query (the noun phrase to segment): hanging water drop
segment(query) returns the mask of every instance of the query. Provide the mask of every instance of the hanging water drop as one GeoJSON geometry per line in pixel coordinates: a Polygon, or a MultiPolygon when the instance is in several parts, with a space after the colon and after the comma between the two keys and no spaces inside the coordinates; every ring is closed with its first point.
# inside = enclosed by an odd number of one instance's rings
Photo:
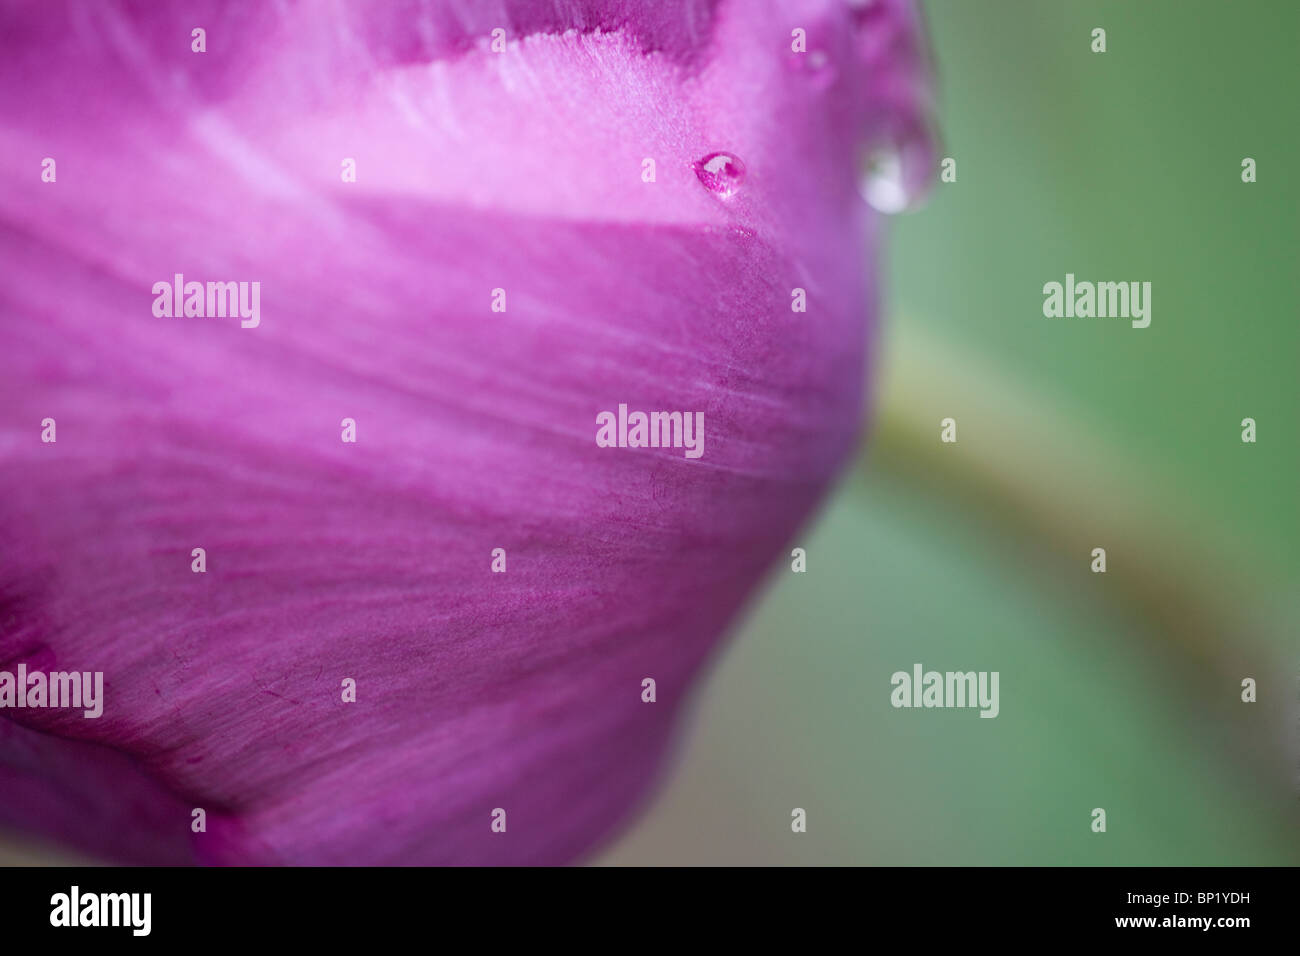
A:
{"type": "Polygon", "coordinates": [[[859,191],[868,204],[879,212],[889,215],[897,214],[915,206],[926,194],[931,181],[933,153],[928,141],[922,137],[904,140],[901,145],[891,144],[871,151],[868,155],[859,183],[859,191]]]}
{"type": "Polygon", "coordinates": [[[723,199],[727,199],[736,193],[745,178],[746,170],[743,162],[733,154],[725,152],[714,152],[695,162],[693,167],[697,176],[706,189],[723,199]]]}

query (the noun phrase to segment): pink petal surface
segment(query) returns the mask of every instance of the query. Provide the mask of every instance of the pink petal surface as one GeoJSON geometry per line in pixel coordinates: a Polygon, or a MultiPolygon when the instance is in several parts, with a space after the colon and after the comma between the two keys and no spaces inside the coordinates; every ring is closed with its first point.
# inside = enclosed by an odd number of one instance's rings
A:
{"type": "Polygon", "coordinates": [[[699,666],[851,453],[862,411],[873,221],[855,188],[862,146],[916,124],[922,94],[912,8],[906,3],[710,3],[302,4],[12,4],[1,13],[0,246],[9,275],[0,303],[0,666],[105,671],[104,717],[38,709],[0,710],[0,825],[49,836],[104,858],[141,862],[288,863],[553,863],[575,859],[612,833],[646,795],[699,666]],[[598,448],[594,416],[621,403],[634,409],[703,411],[706,450],[598,448]],[[180,272],[193,281],[260,281],[262,322],[153,316],[151,286],[180,272]],[[727,200],[705,189],[693,164],[719,150],[743,160],[745,180],[727,200]],[[793,27],[827,55],[830,73],[790,65],[793,27]],[[190,52],[191,27],[207,29],[208,54],[190,52]],[[190,832],[190,807],[207,809],[207,832],[190,832]],[[207,574],[190,572],[191,548],[207,549],[207,574]],[[57,183],[39,181],[41,158],[57,159],[57,183]],[[340,419],[357,420],[357,444],[340,442],[340,419]],[[40,443],[43,418],[58,420],[58,443],[40,443]],[[494,807],[509,813],[506,835],[488,828],[494,807]],[[357,159],[357,183],[340,181],[342,158],[357,159]],[[495,547],[507,549],[508,573],[490,573],[495,547]],[[658,702],[641,702],[642,677],[657,680],[658,702]],[[790,310],[793,288],[807,289],[808,312],[790,310]],[[344,677],[357,680],[357,703],[340,701],[344,677]],[[493,27],[506,29],[506,52],[488,49],[493,27]],[[490,311],[495,288],[507,290],[507,312],[490,311]],[[656,160],[656,182],[641,181],[644,158],[656,160]]]}

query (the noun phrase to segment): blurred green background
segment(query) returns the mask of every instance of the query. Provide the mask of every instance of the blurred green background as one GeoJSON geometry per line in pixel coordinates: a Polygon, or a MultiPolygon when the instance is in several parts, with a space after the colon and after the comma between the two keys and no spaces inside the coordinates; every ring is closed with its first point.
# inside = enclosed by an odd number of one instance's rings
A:
{"type": "Polygon", "coordinates": [[[928,0],[943,155],[957,159],[957,182],[937,183],[926,207],[889,224],[875,419],[861,459],[804,537],[809,571],[793,575],[787,560],[720,656],[684,726],[677,762],[643,817],[593,861],[605,864],[1295,864],[1300,862],[1296,728],[1300,665],[1296,480],[1300,473],[1297,309],[1296,57],[1300,4],[1167,1],[928,0]],[[917,662],[938,670],[1000,670],[1001,716],[988,721],[970,710],[893,710],[888,676],[917,662]],[[1141,331],[1120,320],[1043,318],[1043,283],[1081,279],[1152,281],[1152,326],[1141,331]],[[959,443],[940,445],[939,421],[956,418],[959,443]],[[1108,573],[1090,573],[1091,548],[1107,548],[1108,573]],[[808,833],[791,833],[791,808],[807,809],[808,833]],[[1258,703],[1240,702],[1242,677],[1258,681],[1258,703]],[[1258,443],[1242,444],[1240,420],[1258,421],[1258,443]],[[1090,831],[1092,807],[1107,809],[1107,833],[1090,831]],[[1092,28],[1107,29],[1107,53],[1090,52],[1092,28]],[[1257,183],[1241,182],[1242,158],[1258,161],[1257,183]]]}

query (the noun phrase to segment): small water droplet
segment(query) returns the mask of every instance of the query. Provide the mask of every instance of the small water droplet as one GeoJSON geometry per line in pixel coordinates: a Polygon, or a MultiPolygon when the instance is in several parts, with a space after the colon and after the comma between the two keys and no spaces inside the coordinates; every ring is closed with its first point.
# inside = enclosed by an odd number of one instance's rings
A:
{"type": "Polygon", "coordinates": [[[742,161],[733,154],[725,152],[715,152],[694,163],[694,170],[701,183],[709,190],[722,199],[727,199],[736,193],[745,178],[746,170],[742,161]]]}
{"type": "Polygon", "coordinates": [[[786,60],[788,67],[792,72],[803,76],[805,81],[817,89],[824,89],[836,80],[837,72],[831,58],[824,50],[815,49],[804,53],[790,53],[786,60]]]}
{"type": "Polygon", "coordinates": [[[932,177],[933,150],[925,137],[914,137],[897,144],[891,144],[872,150],[868,155],[859,184],[859,191],[868,204],[881,213],[891,215],[913,208],[927,193],[932,177]]]}

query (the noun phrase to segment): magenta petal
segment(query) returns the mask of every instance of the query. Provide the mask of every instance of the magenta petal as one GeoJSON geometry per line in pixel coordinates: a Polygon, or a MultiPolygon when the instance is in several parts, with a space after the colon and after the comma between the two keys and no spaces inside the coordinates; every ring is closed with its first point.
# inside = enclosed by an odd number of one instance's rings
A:
{"type": "Polygon", "coordinates": [[[12,279],[0,286],[0,664],[105,672],[103,717],[49,709],[0,710],[0,825],[45,834],[102,857],[152,862],[420,864],[571,861],[613,831],[653,781],[680,702],[729,621],[817,502],[852,449],[862,410],[873,220],[855,191],[863,146],[918,123],[924,95],[910,5],[882,0],[860,12],[832,2],[589,3],[279,5],[50,3],[12,5],[2,13],[0,250],[12,279]],[[259,280],[261,323],[153,316],[151,286],[179,272],[196,281],[259,280]],[[598,448],[596,414],[618,408],[703,411],[706,450],[598,448]],[[696,170],[720,151],[744,171],[724,198],[696,170]],[[812,71],[789,68],[794,27],[822,57],[812,71]],[[208,53],[190,52],[192,27],[205,27],[208,53]],[[193,547],[207,549],[207,573],[190,572],[193,547]],[[492,549],[507,550],[508,573],[490,572],[492,549]],[[341,419],[357,421],[357,443],[340,442],[341,419]],[[57,443],[40,442],[42,419],[57,420],[57,443]],[[42,158],[57,160],[57,182],[40,181],[42,158]],[[508,810],[507,834],[489,829],[496,807],[508,810]],[[207,832],[190,832],[194,807],[207,810],[207,832]],[[641,702],[642,678],[656,679],[657,702],[641,702]],[[342,159],[356,159],[357,182],[340,181],[342,159]],[[493,28],[506,29],[506,52],[490,51],[493,28]],[[341,701],[342,679],[357,681],[356,703],[341,701]],[[807,312],[791,310],[793,289],[806,289],[807,312]],[[507,311],[491,311],[493,289],[506,290],[507,311]]]}

